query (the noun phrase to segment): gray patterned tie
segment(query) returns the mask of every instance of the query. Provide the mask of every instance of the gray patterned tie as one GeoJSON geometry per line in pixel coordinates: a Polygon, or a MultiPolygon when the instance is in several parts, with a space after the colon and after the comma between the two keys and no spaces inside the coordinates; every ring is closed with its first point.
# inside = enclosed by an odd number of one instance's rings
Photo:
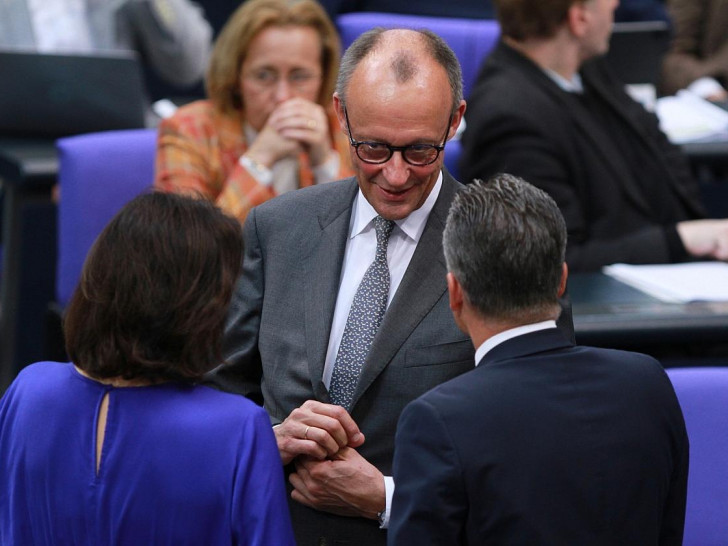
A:
{"type": "Polygon", "coordinates": [[[390,283],[390,276],[387,261],[387,249],[389,237],[394,226],[394,222],[378,216],[374,218],[377,242],[375,259],[365,273],[355,294],[334,365],[329,390],[331,402],[349,410],[362,368],[373,340],[386,310],[390,283]]]}

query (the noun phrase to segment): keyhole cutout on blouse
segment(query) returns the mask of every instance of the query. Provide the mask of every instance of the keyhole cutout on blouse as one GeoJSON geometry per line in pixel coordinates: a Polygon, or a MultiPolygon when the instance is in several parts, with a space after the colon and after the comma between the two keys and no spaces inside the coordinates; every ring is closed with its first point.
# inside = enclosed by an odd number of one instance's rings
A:
{"type": "Polygon", "coordinates": [[[98,476],[100,466],[101,458],[105,436],[109,403],[109,394],[107,391],[102,399],[97,418],[96,435],[96,456],[95,460],[96,464],[96,475],[98,476]]]}

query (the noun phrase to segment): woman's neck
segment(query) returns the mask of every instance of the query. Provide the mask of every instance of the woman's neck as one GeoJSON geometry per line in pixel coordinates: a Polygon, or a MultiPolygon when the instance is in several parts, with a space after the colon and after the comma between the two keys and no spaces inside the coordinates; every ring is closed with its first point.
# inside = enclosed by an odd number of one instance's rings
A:
{"type": "Polygon", "coordinates": [[[75,369],[83,376],[97,382],[115,387],[136,387],[151,386],[160,382],[154,382],[147,379],[126,379],[119,376],[107,378],[98,378],[89,374],[74,364],[75,369]]]}

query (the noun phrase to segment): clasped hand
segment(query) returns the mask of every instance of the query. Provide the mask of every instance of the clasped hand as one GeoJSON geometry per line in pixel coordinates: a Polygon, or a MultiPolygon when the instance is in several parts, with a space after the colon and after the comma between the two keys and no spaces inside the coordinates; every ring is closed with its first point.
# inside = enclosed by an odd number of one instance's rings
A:
{"type": "Polygon", "coordinates": [[[279,160],[288,157],[293,157],[305,150],[310,154],[311,164],[317,166],[325,162],[331,150],[328,122],[325,110],[320,105],[302,98],[296,97],[281,103],[271,114],[247,153],[261,163],[269,167],[279,160]]]}
{"type": "Polygon", "coordinates": [[[289,416],[279,425],[274,428],[279,451],[284,465],[288,464],[297,456],[304,455],[317,460],[321,460],[334,455],[342,448],[347,447],[357,448],[364,443],[364,437],[357,425],[345,409],[339,406],[308,400],[300,407],[293,410],[289,416]]]}
{"type": "Polygon", "coordinates": [[[302,457],[295,460],[296,471],[288,477],[294,488],[291,495],[294,500],[312,508],[327,511],[338,515],[366,517],[370,519],[377,519],[377,514],[384,509],[386,505],[384,479],[381,473],[355,450],[349,447],[344,447],[327,460],[318,460],[302,457]]]}
{"type": "Polygon", "coordinates": [[[283,463],[287,464],[295,460],[296,471],[290,475],[289,480],[293,487],[292,498],[298,502],[314,508],[342,515],[367,517],[375,519],[378,512],[384,509],[385,503],[384,479],[381,473],[354,449],[363,444],[365,438],[354,421],[345,409],[339,406],[309,400],[291,412],[287,419],[274,428],[276,438],[283,463]]]}

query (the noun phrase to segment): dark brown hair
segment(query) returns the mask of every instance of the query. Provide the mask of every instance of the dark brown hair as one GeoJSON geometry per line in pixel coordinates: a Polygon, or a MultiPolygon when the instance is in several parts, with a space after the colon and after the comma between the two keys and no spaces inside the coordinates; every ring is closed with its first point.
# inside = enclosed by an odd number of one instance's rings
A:
{"type": "Polygon", "coordinates": [[[534,38],[550,38],[554,36],[559,28],[567,19],[567,15],[571,6],[582,2],[585,0],[493,0],[502,34],[518,41],[534,38]]]}
{"type": "Polygon", "coordinates": [[[209,201],[167,193],[149,193],[137,197],[122,208],[97,238],[86,259],[79,285],[72,296],[64,321],[64,330],[67,352],[73,362],[93,378],[118,377],[153,381],[178,380],[195,381],[220,362],[220,347],[228,306],[242,263],[242,236],[239,222],[223,213],[209,201]]]}
{"type": "Polygon", "coordinates": [[[289,25],[311,27],[316,31],[321,40],[321,58],[322,82],[317,103],[325,107],[329,107],[336,80],[340,58],[340,40],[334,25],[321,5],[314,0],[247,0],[233,13],[221,31],[212,52],[206,76],[206,90],[208,97],[219,111],[228,114],[244,108],[240,94],[240,76],[241,68],[251,42],[264,29],[289,25]]]}

